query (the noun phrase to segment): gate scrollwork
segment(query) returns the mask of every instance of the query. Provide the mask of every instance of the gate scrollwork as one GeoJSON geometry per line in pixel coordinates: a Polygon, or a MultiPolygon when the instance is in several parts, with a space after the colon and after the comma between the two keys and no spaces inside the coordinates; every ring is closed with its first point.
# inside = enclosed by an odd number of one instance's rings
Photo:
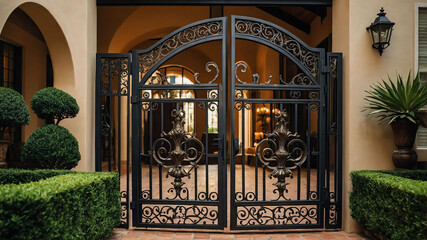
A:
{"type": "Polygon", "coordinates": [[[173,187],[168,190],[169,193],[174,192],[175,196],[171,199],[188,199],[188,189],[182,186],[185,184],[182,180],[183,176],[190,178],[190,172],[197,167],[197,163],[200,161],[204,154],[204,147],[201,141],[196,138],[191,134],[184,130],[184,125],[185,111],[175,109],[171,112],[171,116],[174,118],[172,130],[167,133],[163,132],[160,137],[153,144],[151,153],[156,162],[168,170],[166,177],[171,176],[175,180],[171,183],[173,187]]]}
{"type": "Polygon", "coordinates": [[[266,134],[266,138],[260,141],[256,149],[256,155],[259,161],[266,167],[274,171],[269,175],[269,178],[277,178],[277,182],[272,185],[277,187],[273,192],[279,195],[276,200],[282,199],[289,200],[283,194],[288,192],[286,187],[289,183],[286,182],[286,177],[292,178],[293,174],[291,170],[296,168],[304,163],[307,158],[307,145],[299,137],[298,133],[292,133],[287,126],[287,113],[285,110],[279,111],[275,114],[275,118],[278,119],[275,130],[271,133],[266,134]],[[274,161],[277,165],[272,167],[271,165],[274,161]]]}

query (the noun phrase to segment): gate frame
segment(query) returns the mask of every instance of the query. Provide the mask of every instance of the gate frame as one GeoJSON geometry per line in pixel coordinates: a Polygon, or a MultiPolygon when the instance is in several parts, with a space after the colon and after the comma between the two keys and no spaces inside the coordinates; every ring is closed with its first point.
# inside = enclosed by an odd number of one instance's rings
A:
{"type": "MultiPolygon", "coordinates": [[[[227,89],[228,82],[227,79],[227,49],[228,21],[228,17],[218,17],[206,19],[191,23],[176,30],[166,36],[145,50],[132,50],[132,95],[131,99],[132,109],[132,118],[131,122],[137,124],[132,124],[132,132],[140,133],[140,129],[141,123],[138,115],[141,111],[139,104],[141,100],[141,96],[140,92],[143,88],[145,82],[155,71],[162,64],[173,57],[187,49],[204,43],[216,41],[221,41],[222,54],[221,61],[221,83],[218,92],[223,99],[218,99],[218,112],[222,119],[218,121],[219,132],[218,153],[218,198],[219,204],[206,204],[209,205],[218,206],[218,225],[162,224],[164,225],[142,224],[138,224],[138,214],[140,214],[140,210],[137,206],[138,192],[141,188],[139,181],[141,178],[140,165],[140,138],[132,137],[132,149],[138,149],[138,151],[132,150],[132,200],[131,205],[133,221],[133,226],[167,228],[173,227],[197,229],[224,229],[227,225],[227,169],[226,158],[227,154],[226,141],[226,113],[227,99],[227,89]],[[158,61],[151,66],[139,82],[139,55],[150,52],[175,35],[180,33],[191,27],[219,20],[222,24],[222,34],[213,36],[203,37],[180,46],[171,51],[158,61]],[[221,88],[223,89],[221,94],[221,88]]],[[[196,205],[197,201],[187,200],[187,204],[191,204],[196,205]]],[[[208,87],[209,84],[200,84],[208,87]]],[[[161,200],[166,203],[168,201],[161,200]]],[[[157,202],[153,201],[154,205],[157,202]]]]}
{"type": "MultiPolygon", "coordinates": [[[[223,126],[221,147],[222,145],[222,167],[223,177],[219,178],[219,185],[225,190],[218,198],[219,203],[218,208],[218,227],[200,227],[188,225],[178,225],[182,228],[188,228],[223,229],[227,226],[228,218],[233,216],[234,201],[231,197],[228,204],[227,173],[227,167],[226,160],[228,156],[234,161],[233,151],[234,127],[234,114],[231,114],[231,129],[227,129],[227,88],[231,88],[231,103],[234,103],[235,77],[234,64],[231,64],[231,83],[228,87],[227,70],[227,63],[228,57],[227,53],[228,17],[219,17],[198,21],[185,26],[171,33],[146,50],[133,50],[131,55],[127,53],[113,53],[97,54],[97,66],[95,110],[95,148],[95,165],[96,171],[101,171],[100,144],[98,137],[100,133],[100,116],[101,76],[100,58],[129,58],[128,71],[132,72],[132,79],[139,79],[139,61],[136,61],[138,54],[148,52],[178,32],[195,25],[215,20],[222,20],[224,33],[219,37],[209,37],[205,39],[195,41],[180,47],[171,52],[171,56],[165,57],[154,65],[146,72],[144,77],[149,76],[163,63],[172,57],[188,48],[207,42],[221,40],[222,44],[222,98],[219,102],[219,108],[222,116],[218,124],[223,126]],[[231,130],[230,157],[227,151],[227,130],[231,130]],[[231,208],[231,215],[227,217],[227,207],[229,203],[231,208]]],[[[327,53],[321,48],[319,60],[319,79],[320,91],[326,97],[320,99],[320,110],[326,117],[322,122],[322,133],[318,135],[326,138],[321,143],[320,149],[326,149],[329,145],[329,135],[336,135],[336,150],[335,186],[334,201],[331,201],[329,185],[319,186],[319,196],[320,200],[319,211],[323,214],[319,218],[319,228],[333,229],[342,227],[342,97],[342,53],[327,53]],[[330,95],[329,89],[332,79],[336,79],[334,83],[336,89],[335,98],[336,106],[335,127],[331,124],[330,113],[330,104],[325,104],[330,95]],[[335,68],[331,67],[331,61],[334,57],[336,59],[335,68]],[[335,221],[331,225],[327,219],[335,217],[335,221]],[[332,128],[335,128],[335,134],[332,134],[332,128]]],[[[132,132],[139,132],[140,124],[136,113],[140,111],[139,105],[140,95],[139,81],[133,81],[128,93],[128,101],[132,109],[131,123],[137,123],[132,125],[132,132]]],[[[137,199],[137,192],[135,187],[138,183],[138,167],[132,167],[132,199],[137,199]]],[[[121,206],[125,205],[123,217],[128,221],[121,226],[129,227],[129,192],[127,191],[126,200],[121,206]]],[[[231,63],[235,62],[235,39],[245,39],[243,38],[235,38],[233,25],[231,31],[231,63]]],[[[139,151],[132,151],[132,166],[139,166],[139,151]]],[[[320,174],[321,182],[325,184],[325,170],[329,169],[329,165],[321,164],[320,174]]],[[[246,19],[250,19],[276,26],[297,39],[294,35],[281,27],[261,19],[242,17],[246,19]]],[[[321,162],[326,163],[329,155],[329,149],[321,155],[321,162]]],[[[266,42],[255,41],[279,52],[275,46],[266,42]]],[[[132,226],[138,227],[136,216],[137,211],[132,211],[133,219],[132,226]]],[[[139,149],[137,140],[132,138],[132,149],[139,149]]],[[[243,16],[230,16],[230,22],[234,23],[235,19],[243,16]]],[[[233,163],[231,165],[231,178],[234,182],[233,163]]],[[[235,194],[233,181],[231,185],[231,196],[235,194]]],[[[135,210],[135,200],[130,205],[130,209],[135,210]]],[[[231,219],[231,229],[249,229],[247,228],[235,228],[231,219]]],[[[298,42],[311,50],[303,41],[298,42]]],[[[164,226],[157,225],[153,227],[171,227],[170,225],[164,226]]],[[[128,167],[131,160],[127,158],[128,167]]],[[[289,228],[302,228],[289,226],[289,228]]],[[[218,171],[221,171],[218,163],[218,171]]],[[[218,194],[221,194],[218,187],[218,194]]],[[[128,172],[128,181],[130,181],[128,172]]],[[[284,54],[289,58],[293,58],[284,54]]],[[[234,104],[232,110],[234,112],[234,104]]],[[[276,229],[278,227],[270,227],[276,229]]]]}
{"type": "MultiPolygon", "coordinates": [[[[312,81],[316,81],[311,74],[298,59],[288,51],[281,49],[278,45],[264,39],[254,36],[247,36],[235,32],[237,20],[245,20],[267,25],[269,27],[274,28],[282,33],[286,34],[299,44],[308,50],[319,54],[319,60],[317,64],[319,78],[318,79],[318,87],[315,89],[320,92],[319,115],[319,136],[324,138],[325,134],[326,107],[325,102],[325,75],[323,71],[324,67],[323,65],[325,57],[325,49],[321,48],[313,48],[309,46],[293,34],[285,29],[273,23],[260,19],[251,17],[232,15],[231,20],[231,70],[230,68],[231,75],[230,79],[231,83],[231,104],[234,112],[234,107],[235,99],[234,92],[236,89],[236,71],[235,62],[236,64],[235,53],[236,39],[246,40],[267,46],[280,54],[283,54],[301,69],[312,81]]],[[[318,189],[319,203],[317,204],[318,208],[318,223],[306,226],[306,228],[323,228],[324,204],[324,194],[321,194],[324,184],[325,170],[324,165],[326,152],[321,150],[326,148],[325,141],[321,141],[319,147],[320,155],[318,169],[318,178],[320,177],[318,189]]],[[[236,181],[235,170],[235,157],[232,152],[231,159],[231,199],[231,211],[230,209],[231,216],[237,216],[237,206],[242,204],[238,204],[235,200],[235,185],[236,181]]],[[[258,229],[297,229],[302,228],[302,225],[290,225],[285,227],[276,225],[263,225],[265,226],[256,225],[245,227],[237,226],[237,218],[231,221],[231,230],[258,229]]],[[[231,149],[235,149],[234,143],[235,135],[234,137],[235,126],[234,121],[235,119],[234,114],[231,114],[231,149]]],[[[273,86],[263,86],[259,84],[241,84],[246,85],[244,89],[258,89],[271,90],[273,86]]],[[[276,203],[273,202],[269,203],[266,202],[255,205],[257,206],[279,206],[280,202],[276,203]]],[[[294,90],[303,89],[307,89],[306,86],[291,86],[294,90]]],[[[298,202],[302,205],[311,201],[307,200],[298,202]]],[[[295,205],[295,200],[292,201],[291,205],[295,205]]]]}

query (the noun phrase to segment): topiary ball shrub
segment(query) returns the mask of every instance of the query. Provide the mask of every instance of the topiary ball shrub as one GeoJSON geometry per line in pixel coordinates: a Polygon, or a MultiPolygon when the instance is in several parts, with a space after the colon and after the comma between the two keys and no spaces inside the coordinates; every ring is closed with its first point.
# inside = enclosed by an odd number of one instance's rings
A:
{"type": "Polygon", "coordinates": [[[31,107],[39,118],[48,120],[48,121],[53,123],[53,120],[56,119],[56,125],[62,120],[66,118],[73,118],[77,115],[79,111],[79,107],[75,99],[69,94],[57,88],[50,87],[42,89],[35,93],[31,100],[31,107]]]}
{"type": "Polygon", "coordinates": [[[7,127],[11,127],[25,125],[29,123],[30,119],[30,115],[28,107],[25,102],[22,96],[16,91],[12,89],[8,88],[0,87],[0,134],[7,127]]]}
{"type": "Polygon", "coordinates": [[[37,168],[46,169],[70,169],[76,166],[81,158],[79,151],[78,143],[76,139],[66,128],[53,124],[49,124],[34,131],[30,136],[24,146],[22,156],[22,161],[34,161],[37,168]]]}

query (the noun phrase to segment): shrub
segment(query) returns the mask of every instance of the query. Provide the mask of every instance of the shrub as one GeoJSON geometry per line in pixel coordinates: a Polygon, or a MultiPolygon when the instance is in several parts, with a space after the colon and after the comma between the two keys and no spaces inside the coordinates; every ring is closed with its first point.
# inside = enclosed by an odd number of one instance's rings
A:
{"type": "Polygon", "coordinates": [[[388,82],[383,80],[381,83],[372,85],[370,90],[364,91],[368,94],[364,99],[369,103],[364,109],[369,112],[368,115],[374,115],[380,123],[388,122],[389,124],[400,119],[406,119],[414,123],[416,123],[418,119],[415,115],[416,112],[427,104],[427,87],[422,81],[419,72],[414,78],[409,71],[409,73],[406,82],[404,81],[402,76],[398,74],[396,83],[389,77],[388,82]]]}
{"type": "Polygon", "coordinates": [[[49,178],[54,176],[68,174],[76,173],[75,171],[65,170],[47,170],[43,169],[37,170],[10,169],[0,169],[0,185],[7,184],[14,184],[27,183],[41,180],[49,178]]]}
{"type": "Polygon", "coordinates": [[[62,120],[66,118],[74,118],[78,114],[79,110],[78,105],[76,101],[72,96],[65,92],[61,90],[51,87],[42,89],[35,93],[31,100],[31,107],[39,118],[44,119],[52,123],[56,120],[56,125],[62,120]]]}
{"type": "Polygon", "coordinates": [[[8,88],[0,87],[0,138],[3,132],[6,127],[12,127],[24,125],[28,124],[30,120],[30,116],[28,108],[23,98],[19,93],[12,89],[8,88]]]}
{"type": "MultiPolygon", "coordinates": [[[[52,175],[58,175],[40,181],[21,184],[8,184],[0,186],[0,239],[20,240],[31,239],[103,239],[110,234],[114,228],[120,223],[121,212],[118,173],[84,173],[64,174],[64,171],[55,171],[52,175]]],[[[44,178],[48,172],[40,171],[32,177],[44,178]]],[[[0,171],[0,179],[5,178],[5,171],[0,171]]]]}
{"type": "Polygon", "coordinates": [[[30,136],[24,146],[22,154],[23,161],[34,161],[37,168],[48,169],[71,169],[77,165],[81,157],[79,152],[78,143],[74,136],[65,128],[57,125],[50,124],[35,130],[30,136]]]}
{"type": "Polygon", "coordinates": [[[427,178],[427,171],[371,171],[363,170],[365,171],[355,171],[350,174],[353,186],[353,192],[350,193],[350,202],[351,216],[360,223],[363,227],[372,232],[377,233],[392,239],[405,240],[427,239],[427,181],[422,181],[427,178]]]}

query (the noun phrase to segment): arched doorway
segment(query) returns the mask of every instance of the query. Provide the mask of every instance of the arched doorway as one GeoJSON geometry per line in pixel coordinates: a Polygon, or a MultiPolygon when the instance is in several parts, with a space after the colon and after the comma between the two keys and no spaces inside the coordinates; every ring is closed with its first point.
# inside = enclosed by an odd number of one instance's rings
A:
{"type": "MultiPolygon", "coordinates": [[[[18,2],[16,8],[12,8],[10,13],[1,29],[0,38],[0,86],[13,88],[22,94],[27,105],[30,106],[30,101],[35,92],[43,88],[55,86],[73,94],[74,90],[74,68],[68,43],[61,28],[53,15],[42,5],[32,2],[20,4],[18,2]]],[[[12,139],[14,143],[9,148],[8,162],[10,167],[20,167],[20,153],[23,144],[33,131],[46,123],[42,120],[37,118],[36,114],[30,110],[31,118],[29,125],[23,126],[22,129],[17,129],[12,139]]]]}
{"type": "MultiPolygon", "coordinates": [[[[129,204],[132,211],[133,227],[162,227],[224,229],[228,224],[232,230],[245,229],[340,228],[341,180],[341,117],[340,107],[341,54],[328,53],[322,48],[311,48],[287,30],[269,22],[250,17],[232,16],[199,21],[178,29],[145,50],[133,50],[132,54],[98,54],[98,98],[118,96],[129,98],[132,107],[129,132],[132,136],[132,196],[127,195],[123,199],[124,210],[129,204]],[[197,56],[185,54],[190,50],[203,47],[210,49],[209,62],[194,61],[184,66],[194,69],[201,69],[190,74],[193,80],[177,82],[158,72],[167,65],[178,64],[197,56]],[[268,54],[265,62],[258,63],[251,58],[253,45],[261,45],[262,51],[268,54]],[[191,103],[194,108],[194,118],[187,119],[189,110],[184,109],[191,103]],[[210,137],[211,125],[217,125],[216,137],[210,137]],[[230,78],[227,72],[228,64],[227,48],[230,48],[230,78]],[[184,127],[184,121],[195,123],[193,129],[184,127]],[[173,92],[191,92],[195,92],[184,96],[173,92]],[[210,116],[209,111],[216,112],[215,119],[210,116]],[[128,85],[132,74],[132,88],[128,85]],[[217,151],[209,151],[215,145],[217,151]]],[[[98,134],[103,124],[98,124],[98,134]]],[[[97,169],[101,169],[100,160],[97,169]]]]}

